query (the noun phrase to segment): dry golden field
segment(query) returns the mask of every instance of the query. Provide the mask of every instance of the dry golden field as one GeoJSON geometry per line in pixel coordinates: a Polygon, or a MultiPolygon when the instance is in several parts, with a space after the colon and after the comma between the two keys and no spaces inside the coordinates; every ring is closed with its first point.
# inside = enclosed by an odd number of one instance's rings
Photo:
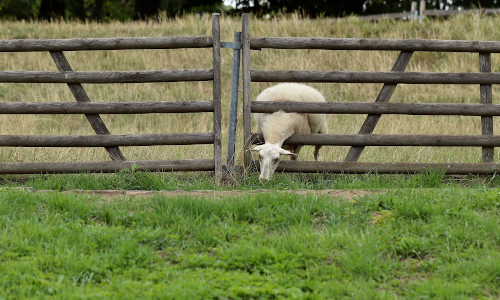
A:
{"type": "MultiPolygon", "coordinates": [[[[500,40],[499,17],[478,17],[464,14],[448,20],[426,20],[422,22],[392,21],[387,20],[376,23],[361,21],[355,18],[310,20],[291,15],[269,20],[251,19],[251,36],[302,37],[404,38],[471,40],[500,40]]],[[[0,39],[74,38],[211,35],[211,15],[198,17],[193,15],[175,19],[164,18],[157,22],[98,23],[64,22],[1,22],[0,39]]],[[[146,50],[65,52],[69,61],[75,71],[94,71],[157,70],[211,68],[211,49],[182,49],[178,50],[146,50]]],[[[390,71],[398,52],[364,51],[279,50],[265,49],[261,51],[252,51],[252,69],[287,70],[331,70],[390,71]]],[[[210,100],[212,96],[212,82],[196,83],[112,84],[83,85],[92,101],[155,101],[210,100]]],[[[101,115],[112,134],[188,132],[212,131],[212,113],[199,114],[141,115],[101,115]]],[[[375,131],[379,134],[481,134],[480,117],[399,116],[388,115],[382,117],[375,131]]],[[[94,134],[83,115],[0,115],[0,134],[58,134],[63,135],[94,134]]],[[[432,162],[480,162],[481,148],[379,147],[368,147],[361,157],[361,161],[432,162]]],[[[439,103],[480,103],[479,85],[399,85],[390,102],[439,103]]],[[[0,149],[0,161],[54,161],[109,160],[103,148],[4,148],[0,149]]],[[[429,53],[422,52],[414,54],[406,71],[453,72],[475,72],[479,70],[479,54],[463,53],[429,53]]],[[[74,102],[74,98],[65,84],[0,84],[1,102],[74,102]]],[[[199,146],[137,147],[121,147],[128,160],[197,158],[210,158],[213,152],[212,145],[199,146]]],[[[382,84],[312,84],[324,94],[328,101],[374,101],[382,84]]],[[[21,70],[58,71],[48,53],[0,53],[0,70],[21,70]]],[[[222,48],[223,153],[226,151],[231,74],[232,50],[222,48]]],[[[330,133],[357,133],[366,116],[328,115],[330,133]]],[[[241,18],[221,17],[222,41],[232,41],[234,31],[241,31],[241,18]]],[[[344,160],[348,147],[324,147],[322,156],[323,160],[344,160]]],[[[240,93],[239,120],[236,161],[242,163],[241,97],[240,93]]],[[[252,100],[263,89],[271,84],[252,83],[252,100]]],[[[312,160],[312,147],[304,147],[299,160],[312,160]]],[[[492,72],[498,72],[499,55],[492,54],[492,72]]],[[[500,127],[496,121],[494,130],[499,133],[500,127]]],[[[498,89],[494,85],[493,102],[498,89]]]]}

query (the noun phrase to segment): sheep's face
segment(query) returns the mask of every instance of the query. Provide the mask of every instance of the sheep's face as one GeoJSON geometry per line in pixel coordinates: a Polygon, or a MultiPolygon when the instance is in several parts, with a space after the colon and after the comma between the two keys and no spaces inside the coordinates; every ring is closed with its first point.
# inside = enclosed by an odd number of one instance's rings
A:
{"type": "Polygon", "coordinates": [[[297,155],[280,147],[280,146],[272,144],[266,144],[255,147],[251,151],[258,151],[259,157],[260,168],[260,172],[259,181],[266,181],[270,179],[276,170],[279,164],[281,154],[282,155],[297,155]]]}

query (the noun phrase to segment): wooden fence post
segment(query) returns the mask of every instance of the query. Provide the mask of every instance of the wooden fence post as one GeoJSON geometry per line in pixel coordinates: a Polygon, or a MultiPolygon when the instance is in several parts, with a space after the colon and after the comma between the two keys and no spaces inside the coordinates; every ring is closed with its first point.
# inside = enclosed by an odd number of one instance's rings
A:
{"type": "Polygon", "coordinates": [[[249,14],[242,14],[242,68],[243,90],[243,117],[244,139],[244,168],[246,171],[250,167],[252,160],[250,149],[252,144],[251,137],[251,92],[250,85],[251,87],[250,66],[250,25],[249,14]]]}
{"type": "Polygon", "coordinates": [[[425,14],[426,2],[425,0],[421,0],[420,3],[420,7],[419,14],[420,20],[423,20],[425,18],[425,14]]]}
{"type": "Polygon", "coordinates": [[[414,20],[418,17],[417,1],[416,3],[416,1],[412,1],[411,4],[411,19],[414,20]]]}
{"type": "Polygon", "coordinates": [[[220,184],[222,180],[222,144],[221,121],[221,76],[220,37],[220,16],[217,12],[212,15],[212,26],[213,48],[213,71],[214,75],[213,80],[213,92],[214,110],[213,115],[214,137],[214,150],[215,172],[216,183],[220,184]]]}
{"type": "MultiPolygon", "coordinates": [[[[480,84],[480,95],[482,104],[492,104],[492,84],[480,84]]],[[[493,135],[493,116],[482,116],[481,119],[482,135],[493,135]]],[[[491,72],[491,53],[479,53],[480,67],[480,72],[491,72]]],[[[482,158],[483,162],[494,162],[494,147],[482,147],[482,158]]]]}

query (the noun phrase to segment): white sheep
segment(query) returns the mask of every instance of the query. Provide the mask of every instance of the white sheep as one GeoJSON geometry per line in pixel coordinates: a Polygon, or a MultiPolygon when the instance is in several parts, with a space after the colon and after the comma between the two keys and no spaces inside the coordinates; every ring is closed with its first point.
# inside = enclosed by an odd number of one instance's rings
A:
{"type": "MultiPolygon", "coordinates": [[[[279,163],[280,155],[289,155],[293,161],[297,159],[297,155],[302,146],[300,145],[287,145],[283,146],[283,142],[295,133],[303,134],[314,133],[328,134],[325,114],[311,114],[289,113],[283,111],[279,111],[271,114],[263,113],[255,113],[256,129],[256,133],[263,133],[265,144],[257,146],[250,150],[258,152],[261,172],[259,178],[262,181],[268,181],[274,173],[279,163]]],[[[283,83],[267,88],[259,94],[255,101],[286,101],[309,102],[326,102],[324,97],[319,91],[307,85],[294,83],[283,83]]],[[[315,160],[318,160],[318,152],[322,145],[316,145],[314,153],[315,160]]]]}

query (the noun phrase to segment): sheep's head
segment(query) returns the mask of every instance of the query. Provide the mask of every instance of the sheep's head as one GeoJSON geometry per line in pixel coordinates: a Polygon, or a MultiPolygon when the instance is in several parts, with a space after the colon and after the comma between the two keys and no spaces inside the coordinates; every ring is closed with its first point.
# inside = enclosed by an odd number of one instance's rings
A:
{"type": "Polygon", "coordinates": [[[258,151],[259,156],[260,170],[260,174],[259,179],[262,181],[266,181],[270,179],[276,170],[280,160],[280,155],[287,155],[291,156],[295,154],[287,150],[283,149],[279,146],[275,144],[264,144],[251,149],[253,151],[258,151]]]}

